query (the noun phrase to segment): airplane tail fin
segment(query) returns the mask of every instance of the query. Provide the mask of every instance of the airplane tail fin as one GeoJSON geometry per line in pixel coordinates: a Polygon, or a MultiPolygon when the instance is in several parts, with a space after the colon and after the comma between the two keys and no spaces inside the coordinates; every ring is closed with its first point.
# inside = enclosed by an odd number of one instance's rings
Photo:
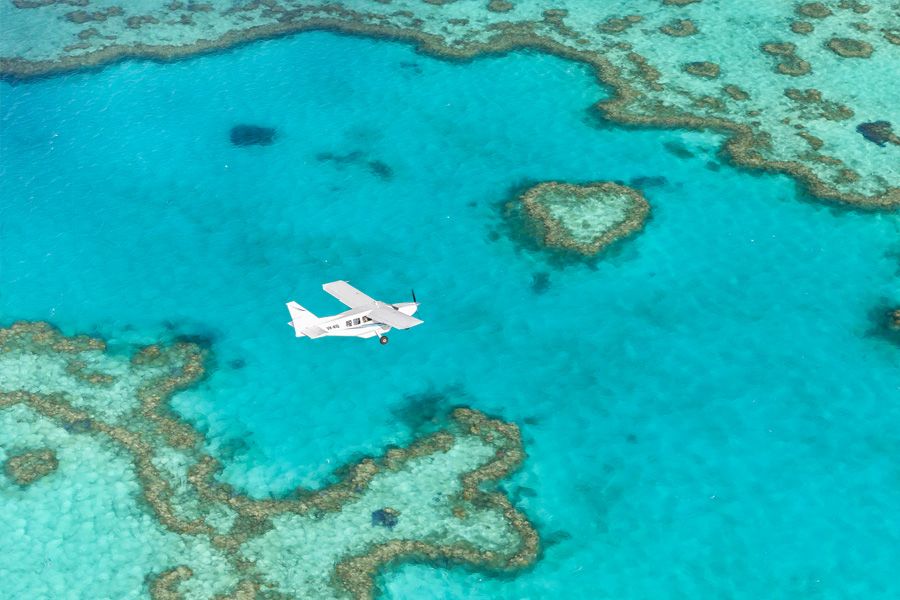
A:
{"type": "Polygon", "coordinates": [[[296,337],[301,337],[307,334],[302,331],[312,327],[318,323],[318,317],[297,303],[292,301],[286,304],[290,314],[292,321],[288,323],[294,328],[296,337]]]}

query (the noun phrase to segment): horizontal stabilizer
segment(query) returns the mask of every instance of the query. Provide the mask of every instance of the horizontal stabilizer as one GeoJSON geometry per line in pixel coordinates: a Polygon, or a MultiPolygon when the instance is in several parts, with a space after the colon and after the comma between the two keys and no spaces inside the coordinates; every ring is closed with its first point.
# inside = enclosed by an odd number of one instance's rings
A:
{"type": "Polygon", "coordinates": [[[370,312],[369,317],[374,321],[385,324],[397,329],[407,329],[423,323],[423,321],[414,317],[405,314],[388,306],[383,305],[376,308],[370,312]]]}

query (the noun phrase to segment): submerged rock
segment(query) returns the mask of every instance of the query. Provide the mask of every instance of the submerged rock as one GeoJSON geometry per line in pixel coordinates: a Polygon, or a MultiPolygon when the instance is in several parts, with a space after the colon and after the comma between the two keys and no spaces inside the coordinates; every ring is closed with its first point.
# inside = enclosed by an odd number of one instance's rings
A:
{"type": "Polygon", "coordinates": [[[400,511],[387,507],[372,512],[371,518],[373,526],[381,526],[390,529],[397,525],[400,513],[400,511]]]}
{"type": "Polygon", "coordinates": [[[276,129],[254,125],[246,125],[242,124],[232,128],[230,132],[230,140],[233,145],[238,146],[263,145],[268,145],[272,144],[276,135],[276,129]]]}

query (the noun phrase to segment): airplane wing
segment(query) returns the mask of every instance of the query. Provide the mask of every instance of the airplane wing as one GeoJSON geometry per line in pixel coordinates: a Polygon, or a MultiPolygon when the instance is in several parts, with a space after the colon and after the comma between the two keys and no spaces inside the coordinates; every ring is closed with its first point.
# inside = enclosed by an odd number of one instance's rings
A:
{"type": "Polygon", "coordinates": [[[397,329],[408,329],[424,322],[412,316],[407,315],[389,307],[384,306],[380,306],[369,313],[370,318],[377,322],[385,324],[397,329]]]}
{"type": "Polygon", "coordinates": [[[334,281],[323,285],[323,290],[351,308],[358,308],[374,304],[375,300],[355,288],[345,281],[334,281]]]}
{"type": "Polygon", "coordinates": [[[313,339],[327,335],[327,332],[323,329],[315,325],[312,325],[298,330],[298,332],[308,337],[313,339]]]}

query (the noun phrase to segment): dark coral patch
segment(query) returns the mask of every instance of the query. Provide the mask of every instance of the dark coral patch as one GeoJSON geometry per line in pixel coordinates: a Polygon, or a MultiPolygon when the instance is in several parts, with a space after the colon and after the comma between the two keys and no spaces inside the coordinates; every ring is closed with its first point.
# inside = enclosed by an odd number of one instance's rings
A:
{"type": "Polygon", "coordinates": [[[900,308],[896,304],[892,304],[886,300],[882,300],[880,304],[872,308],[869,312],[869,318],[872,325],[868,333],[869,336],[900,345],[900,308]]]}
{"type": "Polygon", "coordinates": [[[677,142],[665,142],[663,145],[666,150],[675,156],[679,158],[686,159],[693,158],[694,154],[687,148],[683,145],[677,142]]]}
{"type": "Polygon", "coordinates": [[[233,145],[237,146],[266,145],[271,145],[276,137],[276,130],[272,128],[254,125],[242,124],[234,127],[230,130],[230,140],[233,145]]]}
{"type": "Polygon", "coordinates": [[[378,509],[372,512],[371,517],[372,526],[380,526],[391,529],[397,525],[399,518],[399,511],[388,507],[380,509],[378,509]]]}
{"type": "Polygon", "coordinates": [[[393,169],[386,163],[380,160],[370,160],[368,163],[369,170],[375,175],[383,180],[387,180],[393,178],[393,169]]]}
{"type": "Polygon", "coordinates": [[[532,275],[531,289],[533,293],[540,295],[546,292],[550,287],[550,274],[547,272],[537,272],[532,275]]]}
{"type": "Polygon", "coordinates": [[[891,123],[883,120],[871,122],[865,122],[857,125],[856,129],[865,139],[884,147],[886,143],[900,145],[900,137],[893,131],[891,123]]]}
{"type": "Polygon", "coordinates": [[[663,176],[640,176],[632,178],[628,184],[632,187],[644,188],[649,187],[658,187],[666,185],[669,181],[663,176]]]}
{"type": "Polygon", "coordinates": [[[364,151],[355,150],[345,154],[337,154],[330,152],[321,152],[316,154],[316,159],[320,162],[329,162],[341,169],[351,166],[364,167],[368,169],[370,173],[383,180],[390,180],[393,176],[393,170],[388,164],[381,160],[377,159],[369,159],[364,151]]]}

